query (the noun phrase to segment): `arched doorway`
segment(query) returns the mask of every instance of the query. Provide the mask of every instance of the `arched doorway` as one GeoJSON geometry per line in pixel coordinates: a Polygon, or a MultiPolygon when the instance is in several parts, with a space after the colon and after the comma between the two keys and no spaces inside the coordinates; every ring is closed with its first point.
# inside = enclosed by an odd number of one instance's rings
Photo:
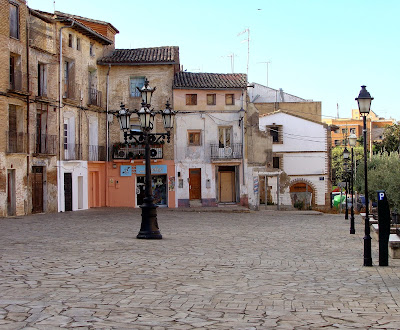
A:
{"type": "Polygon", "coordinates": [[[310,207],[315,204],[315,191],[311,184],[307,182],[303,181],[298,181],[293,183],[290,187],[290,194],[293,207],[294,205],[303,202],[304,208],[306,208],[310,207]]]}

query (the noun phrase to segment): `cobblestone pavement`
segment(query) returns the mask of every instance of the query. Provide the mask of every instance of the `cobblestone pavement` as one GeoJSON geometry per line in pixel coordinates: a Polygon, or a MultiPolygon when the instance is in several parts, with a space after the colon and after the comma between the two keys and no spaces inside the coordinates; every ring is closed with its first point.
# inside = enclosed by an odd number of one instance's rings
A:
{"type": "MultiPolygon", "coordinates": [[[[360,216],[356,218],[356,235],[349,235],[349,225],[342,215],[322,215],[264,211],[247,213],[181,212],[159,209],[159,222],[163,240],[139,240],[135,238],[140,226],[140,210],[107,208],[65,213],[0,219],[0,329],[98,328],[103,329],[274,329],[316,329],[320,328],[361,329],[400,329],[400,260],[389,259],[390,267],[363,267],[363,227],[360,216]]],[[[373,263],[378,264],[378,243],[373,240],[373,263]]]]}

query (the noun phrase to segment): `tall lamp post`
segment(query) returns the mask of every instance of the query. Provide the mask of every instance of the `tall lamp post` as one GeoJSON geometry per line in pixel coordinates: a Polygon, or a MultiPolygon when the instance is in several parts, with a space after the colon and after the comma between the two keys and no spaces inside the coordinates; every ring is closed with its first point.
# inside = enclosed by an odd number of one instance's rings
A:
{"type": "Polygon", "coordinates": [[[357,136],[353,133],[348,137],[350,148],[351,146],[351,163],[350,180],[350,184],[351,202],[351,206],[350,225],[350,234],[355,234],[354,211],[354,152],[353,148],[355,147],[357,140],[357,136]]]}
{"type": "Polygon", "coordinates": [[[115,113],[119,121],[120,128],[124,133],[125,144],[128,140],[133,140],[137,143],[145,144],[145,197],[141,206],[142,214],[141,228],[137,236],[138,239],[163,239],[159,229],[157,219],[157,206],[153,202],[154,200],[152,192],[151,172],[150,157],[152,152],[150,149],[150,144],[156,144],[165,139],[170,143],[170,132],[173,127],[173,120],[175,113],[171,108],[168,100],[164,110],[154,111],[154,109],[150,109],[151,105],[151,97],[156,88],[150,88],[148,79],[146,79],[143,88],[136,88],[141,92],[142,101],[140,110],[128,110],[121,102],[120,110],[115,113]],[[152,133],[154,118],[156,114],[162,114],[164,126],[166,133],[152,133]],[[130,128],[130,117],[133,113],[137,113],[140,122],[141,132],[133,131],[130,128]]]}
{"type": "Polygon", "coordinates": [[[348,166],[349,152],[347,148],[346,146],[343,152],[344,164],[345,181],[346,185],[345,190],[345,218],[347,221],[348,217],[348,205],[347,201],[348,189],[348,166]]]}
{"type": "Polygon", "coordinates": [[[355,100],[358,102],[359,111],[361,116],[363,116],[363,136],[364,158],[364,162],[365,196],[366,214],[365,219],[365,225],[364,248],[364,266],[372,266],[371,243],[370,229],[369,218],[369,203],[368,190],[367,167],[367,129],[366,120],[369,113],[370,112],[371,102],[373,99],[370,94],[366,89],[364,84],[361,88],[359,95],[355,100]]]}

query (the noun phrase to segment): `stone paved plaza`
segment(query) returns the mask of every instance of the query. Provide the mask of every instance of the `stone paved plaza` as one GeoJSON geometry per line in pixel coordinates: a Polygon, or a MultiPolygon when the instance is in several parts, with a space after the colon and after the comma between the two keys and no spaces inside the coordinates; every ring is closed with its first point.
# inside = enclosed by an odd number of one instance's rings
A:
{"type": "Polygon", "coordinates": [[[52,329],[56,328],[109,329],[303,329],[335,328],[344,329],[400,329],[400,260],[389,259],[389,267],[378,267],[378,243],[372,240],[374,267],[363,267],[363,227],[360,216],[356,218],[356,235],[349,235],[349,225],[342,215],[336,215],[265,211],[246,213],[214,212],[186,212],[162,209],[158,217],[163,240],[139,240],[135,238],[140,228],[140,209],[104,209],[0,219],[0,329],[52,329]]]}

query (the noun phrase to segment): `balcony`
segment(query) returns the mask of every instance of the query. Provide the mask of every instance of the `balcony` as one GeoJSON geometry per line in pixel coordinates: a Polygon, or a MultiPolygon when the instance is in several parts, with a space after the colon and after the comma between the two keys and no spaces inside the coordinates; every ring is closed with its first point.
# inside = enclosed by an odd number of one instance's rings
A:
{"type": "Polygon", "coordinates": [[[23,132],[6,132],[7,148],[7,153],[27,153],[27,134],[23,132]]]}
{"type": "Polygon", "coordinates": [[[19,70],[15,70],[14,68],[14,72],[10,75],[9,90],[9,91],[16,92],[21,92],[26,93],[28,92],[27,83],[27,75],[21,71],[19,70]]]}
{"type": "Polygon", "coordinates": [[[101,107],[101,101],[102,95],[101,91],[97,91],[99,90],[93,88],[89,88],[89,100],[88,104],[96,106],[101,107]]]}
{"type": "MultiPolygon", "coordinates": [[[[112,155],[113,159],[144,159],[145,149],[144,145],[128,145],[121,143],[113,146],[112,155]]],[[[150,153],[151,159],[163,159],[163,146],[159,144],[160,145],[150,145],[150,153]]]]}
{"type": "Polygon", "coordinates": [[[90,145],[88,146],[89,154],[88,160],[91,161],[106,161],[106,147],[104,146],[92,145],[90,145]]]}
{"type": "Polygon", "coordinates": [[[81,154],[81,145],[79,144],[64,144],[64,160],[80,160],[82,159],[81,154]]]}
{"type": "Polygon", "coordinates": [[[42,134],[36,135],[38,134],[33,134],[31,140],[31,147],[34,143],[34,147],[30,149],[33,150],[34,155],[35,154],[50,155],[56,155],[57,153],[57,136],[55,135],[42,134]]]}
{"type": "Polygon", "coordinates": [[[242,143],[234,143],[229,146],[221,147],[221,145],[219,144],[210,144],[211,152],[211,159],[214,160],[218,160],[237,159],[241,159],[242,157],[242,143]]]}

